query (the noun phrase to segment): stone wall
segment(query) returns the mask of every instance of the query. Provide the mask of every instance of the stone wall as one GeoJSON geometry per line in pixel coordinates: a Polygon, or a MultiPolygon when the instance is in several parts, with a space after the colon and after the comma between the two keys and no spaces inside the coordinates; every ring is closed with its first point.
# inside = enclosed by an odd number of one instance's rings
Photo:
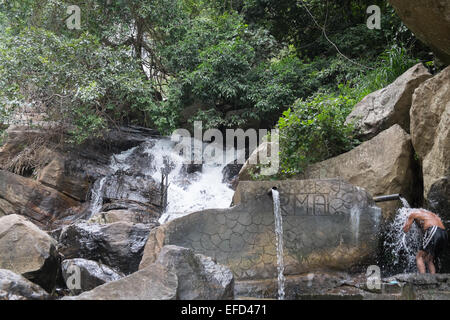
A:
{"type": "Polygon", "coordinates": [[[347,270],[362,263],[375,253],[377,245],[377,235],[381,214],[379,209],[374,207],[370,196],[364,190],[339,180],[309,180],[270,182],[240,182],[234,200],[237,205],[229,209],[208,210],[191,214],[154,229],[150,234],[139,269],[144,268],[154,262],[162,247],[169,244],[190,248],[197,252],[211,257],[217,262],[230,267],[237,279],[264,279],[276,277],[277,255],[275,243],[273,201],[266,191],[276,185],[280,193],[284,232],[285,274],[298,274],[319,269],[347,270]]]}

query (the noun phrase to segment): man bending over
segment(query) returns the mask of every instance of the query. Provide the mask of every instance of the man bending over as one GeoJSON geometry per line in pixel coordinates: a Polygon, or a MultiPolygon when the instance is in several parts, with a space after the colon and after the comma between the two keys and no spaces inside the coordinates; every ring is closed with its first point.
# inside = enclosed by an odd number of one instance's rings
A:
{"type": "Polygon", "coordinates": [[[447,245],[447,233],[441,219],[435,214],[429,211],[421,209],[416,210],[411,212],[403,228],[404,233],[408,233],[414,221],[424,230],[424,234],[422,244],[416,256],[417,267],[420,273],[426,273],[426,265],[430,273],[435,274],[436,270],[434,263],[435,259],[440,255],[447,245]]]}

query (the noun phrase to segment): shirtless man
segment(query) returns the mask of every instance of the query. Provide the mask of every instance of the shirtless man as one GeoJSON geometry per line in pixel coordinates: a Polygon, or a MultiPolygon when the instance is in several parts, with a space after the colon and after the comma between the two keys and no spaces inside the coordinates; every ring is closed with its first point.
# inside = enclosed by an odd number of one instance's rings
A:
{"type": "Polygon", "coordinates": [[[440,254],[447,245],[447,233],[441,219],[435,214],[429,211],[420,209],[411,212],[403,228],[404,233],[408,233],[414,221],[420,225],[424,231],[424,235],[422,245],[416,256],[417,267],[420,273],[426,273],[426,265],[431,274],[435,274],[436,272],[434,261],[440,254]]]}

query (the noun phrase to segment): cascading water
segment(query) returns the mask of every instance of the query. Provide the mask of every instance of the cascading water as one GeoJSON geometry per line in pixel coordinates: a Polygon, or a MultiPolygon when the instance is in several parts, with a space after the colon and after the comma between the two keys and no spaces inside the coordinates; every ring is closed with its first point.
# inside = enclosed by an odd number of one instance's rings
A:
{"type": "Polygon", "coordinates": [[[278,281],[278,296],[279,300],[283,300],[285,296],[285,288],[284,265],[284,253],[283,246],[284,248],[283,239],[283,228],[282,217],[280,207],[280,198],[278,190],[272,188],[272,195],[274,207],[275,228],[277,251],[277,259],[278,281]]]}
{"type": "MultiPolygon", "coordinates": [[[[105,176],[95,182],[91,191],[90,212],[90,217],[91,217],[97,214],[101,211],[103,204],[105,184],[109,176],[105,176]]],[[[119,171],[123,171],[127,170],[130,166],[126,162],[126,160],[136,148],[131,149],[117,155],[113,155],[111,158],[109,168],[111,175],[116,173],[119,171]]]]}
{"type": "MultiPolygon", "coordinates": [[[[201,172],[186,174],[183,164],[187,164],[185,155],[180,155],[175,147],[175,143],[167,139],[161,139],[156,142],[154,146],[145,151],[154,157],[154,164],[155,168],[164,168],[169,166],[170,170],[168,177],[169,182],[168,193],[168,204],[166,209],[159,222],[164,223],[183,215],[202,210],[212,208],[224,208],[229,207],[234,193],[223,181],[223,168],[230,162],[236,159],[235,149],[222,150],[222,148],[216,147],[211,154],[204,155],[201,172]]],[[[155,171],[152,176],[156,181],[161,182],[161,175],[160,171],[155,171]]]]}
{"type": "MultiPolygon", "coordinates": [[[[191,173],[186,169],[189,164],[190,155],[180,154],[180,143],[174,142],[167,138],[151,138],[139,147],[135,147],[120,154],[112,156],[109,167],[110,174],[95,183],[91,195],[91,216],[100,212],[103,202],[103,196],[109,190],[119,187],[117,183],[111,187],[107,184],[111,177],[121,172],[138,171],[140,178],[146,181],[160,184],[162,177],[161,170],[168,172],[168,196],[166,209],[160,219],[161,224],[190,213],[211,208],[226,208],[230,205],[234,192],[223,180],[223,170],[227,164],[234,161],[240,154],[236,149],[230,148],[225,150],[221,147],[210,144],[200,159],[200,165],[201,169],[191,173]],[[140,159],[138,165],[134,162],[136,158],[140,159]]],[[[195,146],[194,141],[190,139],[184,142],[195,146]]],[[[200,145],[203,149],[207,146],[197,141],[197,146],[200,145]]]]}
{"type": "Polygon", "coordinates": [[[408,234],[403,232],[403,227],[405,224],[408,217],[412,210],[406,199],[400,198],[403,205],[403,208],[398,209],[397,214],[392,222],[388,227],[387,234],[384,244],[385,249],[392,257],[392,261],[393,267],[403,266],[403,272],[416,272],[416,254],[420,247],[420,243],[422,236],[421,230],[414,222],[408,234]]]}
{"type": "Polygon", "coordinates": [[[106,177],[104,177],[99,180],[96,181],[92,189],[91,194],[90,212],[90,216],[92,216],[100,212],[103,204],[103,190],[106,179],[106,177]]]}

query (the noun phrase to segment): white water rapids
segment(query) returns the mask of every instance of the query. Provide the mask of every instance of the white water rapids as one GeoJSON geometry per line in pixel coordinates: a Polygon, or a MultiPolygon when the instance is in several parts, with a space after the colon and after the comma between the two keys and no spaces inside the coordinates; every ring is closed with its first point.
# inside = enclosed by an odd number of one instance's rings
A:
{"type": "MultiPolygon", "coordinates": [[[[206,145],[201,143],[197,144],[203,147],[203,153],[201,171],[186,174],[187,155],[180,155],[180,143],[176,143],[167,138],[151,138],[144,144],[144,148],[140,148],[139,152],[145,153],[151,159],[140,168],[150,180],[154,180],[159,184],[162,178],[161,169],[168,170],[168,197],[167,207],[160,219],[161,224],[190,213],[213,208],[226,208],[230,206],[234,192],[223,180],[223,170],[227,164],[234,161],[239,156],[239,152],[232,148],[225,150],[211,144],[206,145]]],[[[126,171],[134,165],[130,161],[138,146],[112,157],[109,168],[112,175],[120,171],[126,171]]],[[[91,209],[92,215],[99,213],[102,208],[105,178],[96,181],[91,196],[91,209]]],[[[194,144],[192,139],[186,143],[194,144]]]]}

